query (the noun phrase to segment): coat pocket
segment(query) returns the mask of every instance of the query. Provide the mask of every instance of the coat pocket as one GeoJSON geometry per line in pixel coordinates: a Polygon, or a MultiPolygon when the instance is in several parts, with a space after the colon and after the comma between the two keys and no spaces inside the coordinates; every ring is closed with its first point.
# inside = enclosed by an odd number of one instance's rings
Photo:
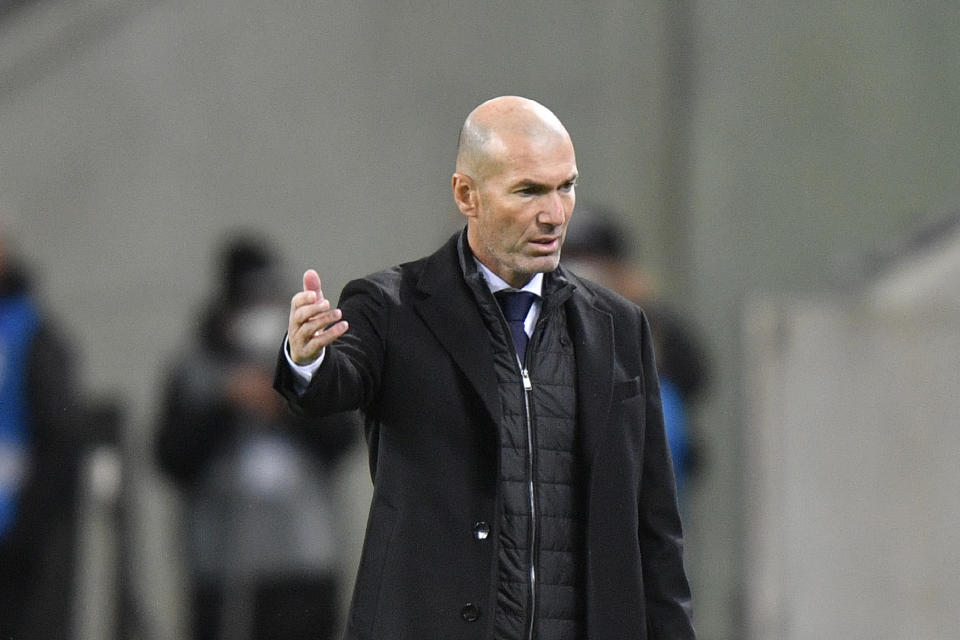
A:
{"type": "Polygon", "coordinates": [[[612,398],[614,402],[617,402],[631,398],[641,393],[641,388],[640,377],[638,376],[630,379],[613,383],[612,398]]]}
{"type": "Polygon", "coordinates": [[[611,423],[617,427],[610,431],[619,439],[618,447],[631,455],[635,468],[640,469],[643,465],[644,435],[646,430],[645,409],[646,398],[641,381],[640,376],[614,383],[612,391],[613,402],[611,412],[611,423]]]}

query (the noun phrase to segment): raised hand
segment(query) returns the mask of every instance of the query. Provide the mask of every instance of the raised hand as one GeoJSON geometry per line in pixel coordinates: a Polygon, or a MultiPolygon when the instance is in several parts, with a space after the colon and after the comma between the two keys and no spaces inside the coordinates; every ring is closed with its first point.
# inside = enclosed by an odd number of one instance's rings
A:
{"type": "Polygon", "coordinates": [[[331,309],[331,303],[323,295],[319,276],[315,270],[309,269],[303,274],[303,290],[292,296],[288,327],[288,337],[291,359],[299,365],[308,365],[318,358],[325,347],[332,343],[349,329],[346,321],[341,320],[342,315],[339,309],[331,309]]]}

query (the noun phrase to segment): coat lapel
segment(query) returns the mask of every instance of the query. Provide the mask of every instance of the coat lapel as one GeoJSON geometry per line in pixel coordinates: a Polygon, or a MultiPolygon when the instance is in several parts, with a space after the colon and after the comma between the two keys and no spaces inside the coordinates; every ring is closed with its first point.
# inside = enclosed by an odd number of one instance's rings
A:
{"type": "Polygon", "coordinates": [[[443,248],[428,259],[418,283],[420,296],[414,303],[415,310],[477,392],[489,414],[495,419],[499,414],[499,403],[492,348],[474,297],[464,279],[459,263],[455,236],[443,248]]]}
{"type": "Polygon", "coordinates": [[[610,313],[596,307],[583,293],[586,289],[581,285],[570,301],[568,319],[575,347],[578,387],[578,422],[581,426],[583,449],[587,461],[592,462],[599,438],[603,435],[607,427],[612,399],[614,357],[613,346],[613,319],[610,313]]]}
{"type": "MultiPolygon", "coordinates": [[[[418,296],[414,303],[415,310],[477,392],[490,416],[497,420],[500,411],[492,349],[475,298],[463,277],[457,246],[456,235],[444,247],[428,258],[418,282],[418,296]]],[[[568,302],[568,319],[575,350],[578,382],[578,421],[582,426],[584,452],[588,461],[592,461],[596,446],[608,423],[612,399],[614,353],[613,348],[613,318],[609,312],[596,306],[586,288],[580,284],[568,302]]]]}

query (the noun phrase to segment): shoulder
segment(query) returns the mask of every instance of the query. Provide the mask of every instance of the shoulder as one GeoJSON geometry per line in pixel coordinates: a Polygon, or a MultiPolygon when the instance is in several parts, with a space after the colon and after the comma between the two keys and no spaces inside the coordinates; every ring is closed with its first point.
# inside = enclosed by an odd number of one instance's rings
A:
{"type": "Polygon", "coordinates": [[[607,287],[588,279],[577,275],[569,270],[565,269],[560,273],[575,287],[574,298],[585,304],[589,304],[601,310],[609,313],[613,316],[615,324],[628,318],[641,319],[645,316],[643,309],[636,303],[607,287]]]}
{"type": "Polygon", "coordinates": [[[398,303],[421,290],[434,288],[434,283],[439,282],[440,287],[449,286],[448,280],[458,278],[460,273],[454,237],[433,254],[386,269],[378,271],[350,282],[345,287],[341,301],[356,295],[374,296],[384,300],[398,303]]]}
{"type": "Polygon", "coordinates": [[[341,303],[357,296],[370,297],[387,302],[399,303],[405,293],[411,290],[416,284],[424,270],[427,258],[421,259],[371,273],[363,277],[348,282],[343,291],[341,298],[341,303]]]}

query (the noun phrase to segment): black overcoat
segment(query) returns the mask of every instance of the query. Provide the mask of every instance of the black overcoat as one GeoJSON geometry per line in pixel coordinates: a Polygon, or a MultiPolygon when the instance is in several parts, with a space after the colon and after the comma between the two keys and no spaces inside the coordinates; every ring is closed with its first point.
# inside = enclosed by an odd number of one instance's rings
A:
{"type": "MultiPolygon", "coordinates": [[[[362,555],[346,631],[347,640],[491,640],[499,521],[497,470],[499,400],[488,333],[462,271],[457,234],[433,255],[347,284],[339,304],[351,329],[332,346],[302,397],[294,393],[292,375],[281,354],[276,385],[298,411],[326,414],[361,406],[367,417],[367,437],[374,490],[362,555]],[[477,524],[491,528],[488,536],[476,535],[477,524]]],[[[565,305],[577,362],[578,426],[587,467],[588,523],[587,610],[590,640],[693,639],[689,590],[682,563],[682,537],[648,325],[642,310],[606,289],[565,273],[576,289],[565,305]]]]}

